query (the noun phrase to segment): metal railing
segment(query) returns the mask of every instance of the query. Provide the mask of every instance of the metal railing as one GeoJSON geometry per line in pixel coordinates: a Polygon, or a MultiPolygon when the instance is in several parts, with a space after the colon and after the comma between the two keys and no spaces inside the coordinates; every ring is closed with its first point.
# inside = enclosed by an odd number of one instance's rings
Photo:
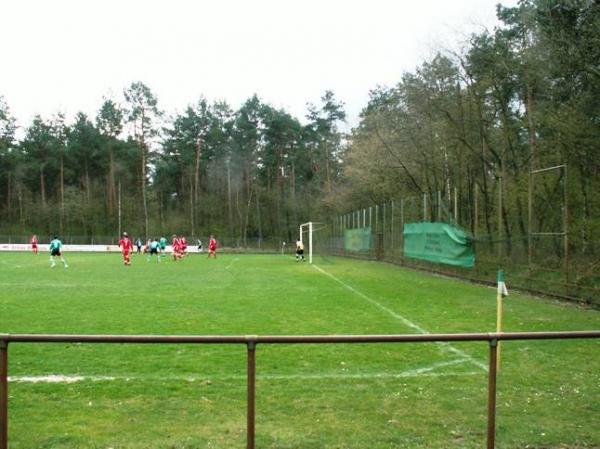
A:
{"type": "Polygon", "coordinates": [[[256,335],[240,336],[164,336],[142,335],[70,335],[0,334],[0,449],[8,449],[8,343],[87,343],[184,344],[244,344],[247,348],[247,449],[255,449],[255,426],[256,348],[258,344],[326,344],[450,342],[487,341],[489,345],[487,432],[487,449],[493,449],[495,445],[496,423],[496,391],[498,356],[498,343],[503,340],[585,339],[600,338],[600,330],[589,331],[496,333],[428,334],[390,335],[324,335],[302,336],[260,336],[256,335]]]}

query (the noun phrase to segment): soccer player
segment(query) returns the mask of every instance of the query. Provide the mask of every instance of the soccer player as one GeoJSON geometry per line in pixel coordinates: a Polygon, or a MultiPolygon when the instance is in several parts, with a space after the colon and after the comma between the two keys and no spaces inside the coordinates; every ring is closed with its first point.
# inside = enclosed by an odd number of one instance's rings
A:
{"type": "Polygon", "coordinates": [[[213,235],[210,235],[209,243],[208,248],[208,258],[212,257],[210,256],[212,255],[216,260],[216,256],[217,242],[213,235]]]}
{"type": "Polygon", "coordinates": [[[141,254],[141,250],[143,245],[142,241],[140,237],[138,237],[135,242],[135,245],[137,249],[137,254],[141,254]]]}
{"type": "Polygon", "coordinates": [[[60,239],[55,235],[49,245],[50,251],[50,258],[51,268],[55,268],[55,261],[56,257],[59,257],[63,264],[64,268],[68,268],[67,264],[61,253],[62,243],[60,239]]]}
{"type": "Polygon", "coordinates": [[[147,261],[150,262],[152,255],[156,255],[157,259],[158,264],[159,263],[161,262],[161,258],[159,254],[160,245],[157,239],[155,238],[150,242],[149,246],[149,250],[147,258],[147,261]]]}
{"type": "Polygon", "coordinates": [[[161,257],[164,257],[167,243],[167,239],[165,237],[161,237],[159,240],[160,251],[161,257]]]}
{"type": "Polygon", "coordinates": [[[176,235],[172,235],[172,251],[173,260],[176,261],[180,259],[181,257],[181,244],[179,239],[176,235]]]}
{"type": "Polygon", "coordinates": [[[203,250],[202,245],[202,241],[199,239],[197,239],[197,248],[198,252],[202,252],[203,250]]]}
{"type": "Polygon", "coordinates": [[[38,240],[36,235],[33,235],[30,240],[31,246],[33,253],[37,255],[38,253],[38,240]]]}
{"type": "Polygon", "coordinates": [[[299,240],[297,240],[296,243],[296,260],[297,262],[301,260],[304,261],[304,247],[303,243],[299,240]]]}
{"type": "Polygon", "coordinates": [[[122,250],[122,255],[125,267],[131,265],[130,258],[131,253],[133,250],[133,245],[131,241],[128,236],[127,232],[123,232],[121,240],[119,241],[119,245],[122,250]]]}
{"type": "Polygon", "coordinates": [[[181,254],[182,258],[183,256],[187,256],[187,241],[185,237],[183,235],[180,239],[181,254]]]}

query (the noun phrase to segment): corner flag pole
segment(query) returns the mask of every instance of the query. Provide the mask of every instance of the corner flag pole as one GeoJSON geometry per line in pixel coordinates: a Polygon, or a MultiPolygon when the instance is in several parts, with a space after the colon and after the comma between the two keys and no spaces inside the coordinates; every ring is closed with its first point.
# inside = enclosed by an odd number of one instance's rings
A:
{"type": "MultiPolygon", "coordinates": [[[[509,294],[506,287],[505,282],[504,270],[498,270],[497,277],[497,327],[496,332],[501,334],[502,330],[503,310],[503,298],[509,294]]],[[[500,364],[501,342],[498,342],[497,355],[497,368],[499,371],[500,364]]]]}

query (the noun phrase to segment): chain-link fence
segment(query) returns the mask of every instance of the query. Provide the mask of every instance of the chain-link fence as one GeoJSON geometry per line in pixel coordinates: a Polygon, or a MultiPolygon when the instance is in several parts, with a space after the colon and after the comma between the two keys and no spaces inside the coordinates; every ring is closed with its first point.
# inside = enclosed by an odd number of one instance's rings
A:
{"type": "MultiPolygon", "coordinates": [[[[559,230],[527,233],[527,226],[514,217],[485,217],[475,204],[466,211],[459,209],[457,197],[438,195],[427,195],[391,201],[362,208],[331,218],[325,231],[316,236],[318,252],[385,261],[481,282],[495,283],[497,269],[504,269],[507,274],[507,284],[515,288],[600,305],[600,242],[582,238],[582,233],[578,230],[558,222],[559,230]],[[443,222],[452,224],[465,230],[472,239],[476,260],[474,268],[465,268],[433,263],[404,256],[404,224],[418,222],[443,222]],[[369,249],[351,250],[344,244],[346,230],[364,229],[371,233],[371,243],[369,249]]],[[[558,207],[558,214],[564,212],[558,207]]]]}

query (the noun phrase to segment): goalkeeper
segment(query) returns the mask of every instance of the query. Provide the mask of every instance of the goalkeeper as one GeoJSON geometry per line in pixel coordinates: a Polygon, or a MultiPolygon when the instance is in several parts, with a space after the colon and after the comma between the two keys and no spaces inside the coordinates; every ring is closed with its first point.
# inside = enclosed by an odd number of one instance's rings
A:
{"type": "Polygon", "coordinates": [[[304,246],[301,240],[297,240],[296,243],[296,260],[297,262],[301,260],[304,261],[304,246]]]}

